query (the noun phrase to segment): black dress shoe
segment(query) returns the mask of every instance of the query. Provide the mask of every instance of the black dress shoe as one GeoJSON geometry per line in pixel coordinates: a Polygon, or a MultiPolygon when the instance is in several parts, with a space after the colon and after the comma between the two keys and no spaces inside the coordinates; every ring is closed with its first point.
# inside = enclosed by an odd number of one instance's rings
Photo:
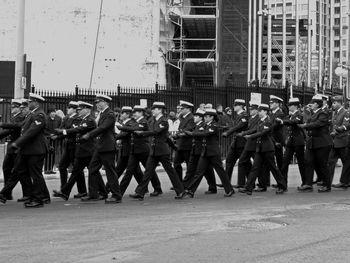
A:
{"type": "Polygon", "coordinates": [[[276,184],[272,184],[271,187],[274,188],[278,188],[278,185],[276,184]]]}
{"type": "Polygon", "coordinates": [[[224,187],[223,184],[216,184],[217,187],[222,188],[224,187]]]}
{"type": "Polygon", "coordinates": [[[189,195],[186,194],[188,193],[184,191],[184,192],[181,193],[176,195],[174,198],[177,200],[179,200],[184,198],[189,195]]]}
{"type": "Polygon", "coordinates": [[[333,184],[332,187],[334,188],[343,189],[347,189],[349,186],[348,185],[343,183],[338,183],[340,184],[333,184]]]}
{"type": "Polygon", "coordinates": [[[331,188],[329,187],[324,186],[318,189],[319,194],[320,193],[322,193],[331,192],[331,188]]]}
{"type": "Polygon", "coordinates": [[[193,198],[194,198],[194,193],[191,191],[186,190],[186,197],[193,198]]]}
{"type": "Polygon", "coordinates": [[[31,199],[29,198],[31,197],[24,196],[22,197],[18,199],[17,198],[17,202],[26,202],[31,199]]]}
{"type": "Polygon", "coordinates": [[[4,204],[5,204],[7,200],[4,195],[0,194],[0,202],[4,204]]]}
{"type": "Polygon", "coordinates": [[[235,190],[233,189],[229,192],[224,194],[224,197],[231,197],[235,192],[235,190]]]}
{"type": "Polygon", "coordinates": [[[308,185],[303,185],[299,187],[297,187],[297,190],[300,192],[313,192],[313,187],[308,185]]]}
{"type": "Polygon", "coordinates": [[[50,204],[51,202],[51,200],[48,196],[47,198],[43,198],[42,201],[44,204],[50,204]]]}
{"type": "Polygon", "coordinates": [[[29,202],[24,204],[25,208],[40,208],[44,206],[45,205],[41,202],[33,201],[29,202]]]}
{"type": "Polygon", "coordinates": [[[265,188],[258,187],[252,190],[255,192],[265,192],[268,190],[265,188]]]}
{"type": "Polygon", "coordinates": [[[79,199],[83,197],[86,197],[87,195],[87,193],[79,193],[77,194],[76,194],[72,197],[75,199],[79,199]]]}
{"type": "Polygon", "coordinates": [[[122,199],[120,198],[115,197],[112,197],[105,199],[105,203],[108,204],[112,204],[121,203],[122,201],[122,199]]]}
{"type": "Polygon", "coordinates": [[[56,195],[57,193],[57,197],[59,197],[63,199],[65,201],[66,201],[70,198],[68,196],[61,192],[57,192],[56,195]]]}
{"type": "Polygon", "coordinates": [[[151,197],[156,197],[162,194],[164,192],[155,191],[151,193],[150,194],[151,197]]]}
{"type": "Polygon", "coordinates": [[[215,191],[207,190],[209,191],[205,191],[204,194],[209,195],[213,194],[217,194],[217,192],[215,191]]]}
{"type": "Polygon", "coordinates": [[[145,200],[144,199],[144,196],[140,194],[136,193],[135,194],[131,194],[128,196],[134,199],[137,199],[141,201],[145,200]]]}
{"type": "Polygon", "coordinates": [[[286,190],[281,188],[277,188],[276,191],[276,195],[283,194],[285,191],[286,193],[286,190]]]}
{"type": "Polygon", "coordinates": [[[101,200],[100,197],[93,197],[88,195],[86,196],[81,198],[80,200],[83,202],[99,201],[101,200]]]}
{"type": "Polygon", "coordinates": [[[233,185],[233,188],[238,188],[236,189],[240,188],[244,188],[244,185],[233,185]]]}
{"type": "Polygon", "coordinates": [[[323,184],[323,182],[321,181],[317,182],[316,181],[317,186],[322,186],[323,184]]]}
{"type": "Polygon", "coordinates": [[[239,191],[240,193],[244,193],[248,195],[252,195],[252,191],[245,188],[240,188],[239,191]]]}

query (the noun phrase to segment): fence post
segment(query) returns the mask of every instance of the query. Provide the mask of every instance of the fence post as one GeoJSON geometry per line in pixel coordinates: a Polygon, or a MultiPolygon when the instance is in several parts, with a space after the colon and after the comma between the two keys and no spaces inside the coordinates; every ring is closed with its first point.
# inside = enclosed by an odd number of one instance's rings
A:
{"type": "Polygon", "coordinates": [[[75,90],[75,100],[78,101],[79,95],[79,88],[77,84],[76,83],[75,90]]]}
{"type": "Polygon", "coordinates": [[[195,95],[195,90],[194,85],[191,85],[191,90],[192,102],[195,106],[196,101],[195,100],[196,96],[195,95]]]}
{"type": "Polygon", "coordinates": [[[35,88],[34,84],[32,84],[31,91],[31,93],[35,93],[35,88]]]}
{"type": "Polygon", "coordinates": [[[121,89],[120,84],[118,84],[117,87],[117,97],[118,95],[117,106],[120,107],[121,105],[121,97],[120,99],[121,89]]]}
{"type": "Polygon", "coordinates": [[[305,90],[305,82],[302,82],[302,86],[303,98],[303,103],[305,107],[305,95],[306,97],[305,90]]]}
{"type": "Polygon", "coordinates": [[[156,81],[155,86],[156,100],[157,101],[158,101],[159,87],[158,81],[157,83],[156,81]]]}

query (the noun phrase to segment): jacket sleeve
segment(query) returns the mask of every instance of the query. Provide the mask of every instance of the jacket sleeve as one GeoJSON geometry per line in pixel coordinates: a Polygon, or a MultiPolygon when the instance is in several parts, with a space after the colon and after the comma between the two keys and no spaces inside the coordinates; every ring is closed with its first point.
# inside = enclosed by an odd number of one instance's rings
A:
{"type": "Polygon", "coordinates": [[[7,130],[9,129],[2,131],[0,133],[0,139],[1,139],[5,138],[11,134],[11,130],[7,130]]]}
{"type": "MultiPolygon", "coordinates": [[[[194,130],[195,129],[195,125],[194,120],[193,118],[189,119],[186,125],[186,127],[178,131],[181,132],[190,131],[190,132],[194,130]]],[[[193,137],[186,134],[184,134],[183,137],[193,137]]],[[[178,137],[177,135],[176,137],[178,137]]]]}
{"type": "Polygon", "coordinates": [[[168,131],[169,125],[167,120],[165,119],[163,119],[156,128],[156,129],[149,131],[145,131],[143,132],[143,136],[147,137],[156,135],[161,133],[165,131],[165,130],[168,131]]]}
{"type": "Polygon", "coordinates": [[[197,132],[192,134],[193,137],[208,137],[212,135],[213,134],[214,134],[218,133],[219,129],[219,127],[215,125],[213,125],[207,128],[203,131],[201,132],[197,132]]]}
{"type": "Polygon", "coordinates": [[[21,128],[22,124],[22,122],[18,123],[2,123],[0,124],[0,128],[7,129],[14,129],[21,128]]]}
{"type": "Polygon", "coordinates": [[[297,126],[298,124],[302,124],[303,122],[303,117],[302,115],[298,115],[295,119],[292,120],[288,119],[283,120],[283,125],[290,126],[297,126]]]}
{"type": "Polygon", "coordinates": [[[15,141],[16,144],[20,147],[25,144],[32,139],[37,135],[44,129],[46,125],[46,121],[45,116],[43,113],[39,113],[37,114],[32,116],[32,121],[29,128],[24,133],[20,138],[15,141]]]}
{"type": "Polygon", "coordinates": [[[273,124],[272,126],[271,122],[266,122],[262,125],[264,125],[264,129],[261,131],[259,131],[251,135],[252,140],[253,139],[261,137],[271,132],[273,124]]]}
{"type": "Polygon", "coordinates": [[[96,124],[94,120],[93,119],[89,119],[86,123],[86,125],[80,125],[74,128],[67,129],[66,131],[67,135],[70,134],[85,133],[92,130],[96,128],[96,124]]]}
{"type": "Polygon", "coordinates": [[[316,129],[319,128],[324,127],[329,125],[328,115],[324,112],[320,112],[318,117],[315,121],[307,123],[305,127],[306,130],[316,129]]]}
{"type": "Polygon", "coordinates": [[[240,132],[245,129],[246,129],[248,125],[248,121],[247,116],[243,116],[238,123],[238,124],[233,127],[227,131],[227,134],[230,135],[236,132],[240,132]]]}
{"type": "Polygon", "coordinates": [[[111,127],[115,128],[114,127],[116,118],[114,113],[113,112],[109,112],[105,118],[99,126],[100,127],[98,127],[90,132],[89,131],[89,136],[91,137],[95,137],[107,130],[111,127]]]}

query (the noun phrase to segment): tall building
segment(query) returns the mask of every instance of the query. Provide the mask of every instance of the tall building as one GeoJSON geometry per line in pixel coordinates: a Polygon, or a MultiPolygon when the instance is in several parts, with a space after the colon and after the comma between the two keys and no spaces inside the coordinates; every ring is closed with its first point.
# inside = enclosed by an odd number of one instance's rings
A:
{"type": "Polygon", "coordinates": [[[283,86],[287,84],[282,82],[282,78],[285,73],[285,79],[289,84],[298,85],[307,85],[313,87],[318,85],[322,87],[330,87],[331,57],[331,0],[264,0],[265,15],[263,37],[262,72],[261,80],[266,83],[268,79],[268,60],[271,59],[271,83],[283,86]],[[271,16],[271,23],[272,27],[271,32],[271,56],[268,56],[268,16],[271,16]],[[285,32],[286,42],[283,46],[283,14],[285,14],[286,23],[285,32]],[[283,67],[283,57],[285,57],[285,67],[283,67]],[[286,56],[283,55],[285,45],[286,56]]]}
{"type": "MultiPolygon", "coordinates": [[[[333,36],[333,46],[332,51],[333,63],[335,69],[339,64],[346,65],[350,65],[350,8],[350,4],[349,0],[332,0],[333,2],[333,36]]],[[[347,78],[336,76],[333,71],[333,85],[337,87],[349,87],[347,78]]],[[[348,89],[348,95],[349,93],[349,88],[348,89]]]]}

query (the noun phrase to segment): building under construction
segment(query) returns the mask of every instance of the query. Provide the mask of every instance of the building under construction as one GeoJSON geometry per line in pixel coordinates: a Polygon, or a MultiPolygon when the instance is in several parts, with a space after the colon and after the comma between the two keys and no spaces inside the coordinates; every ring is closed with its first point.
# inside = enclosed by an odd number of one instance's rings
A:
{"type": "Polygon", "coordinates": [[[206,84],[211,85],[225,85],[227,82],[245,80],[247,79],[248,61],[248,36],[249,12],[248,1],[244,0],[183,0],[167,1],[166,10],[166,15],[169,23],[172,28],[169,32],[173,35],[168,35],[168,43],[166,48],[167,74],[167,81],[170,86],[182,86],[206,84]]]}

